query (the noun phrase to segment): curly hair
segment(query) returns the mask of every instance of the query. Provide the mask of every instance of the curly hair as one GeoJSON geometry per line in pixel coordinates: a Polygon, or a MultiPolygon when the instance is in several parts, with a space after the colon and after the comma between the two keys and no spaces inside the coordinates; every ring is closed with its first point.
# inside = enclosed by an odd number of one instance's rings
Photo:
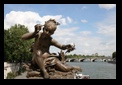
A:
{"type": "Polygon", "coordinates": [[[46,27],[47,28],[56,28],[58,24],[59,25],[61,25],[57,22],[56,21],[55,19],[50,19],[47,21],[45,21],[44,28],[46,27]]]}

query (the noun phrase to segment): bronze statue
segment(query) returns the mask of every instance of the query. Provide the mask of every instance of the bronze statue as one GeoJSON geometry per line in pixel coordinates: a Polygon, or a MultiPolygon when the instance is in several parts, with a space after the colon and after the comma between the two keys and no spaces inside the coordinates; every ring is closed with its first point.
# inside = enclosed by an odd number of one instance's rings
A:
{"type": "Polygon", "coordinates": [[[70,71],[74,69],[76,69],[80,71],[81,71],[81,68],[79,67],[69,66],[63,63],[64,62],[64,58],[62,58],[62,60],[59,59],[55,57],[53,57],[55,55],[51,54],[49,50],[49,49],[51,45],[52,45],[62,50],[66,50],[67,48],[67,52],[69,52],[75,49],[69,44],[67,45],[63,45],[59,43],[54,39],[51,37],[52,33],[53,35],[56,29],[57,29],[57,25],[58,25],[60,24],[53,19],[49,19],[51,20],[46,21],[44,25],[39,24],[35,25],[35,31],[30,33],[25,33],[27,34],[22,35],[21,39],[23,40],[27,40],[30,39],[35,38],[35,41],[32,47],[31,51],[33,54],[32,63],[33,65],[37,65],[39,67],[40,71],[42,74],[44,78],[45,79],[49,79],[50,77],[47,71],[46,67],[54,64],[54,68],[57,70],[64,72],[66,72],[70,71]],[[41,33],[40,30],[43,29],[43,30],[41,33]],[[52,55],[52,58],[51,56],[52,55]]]}

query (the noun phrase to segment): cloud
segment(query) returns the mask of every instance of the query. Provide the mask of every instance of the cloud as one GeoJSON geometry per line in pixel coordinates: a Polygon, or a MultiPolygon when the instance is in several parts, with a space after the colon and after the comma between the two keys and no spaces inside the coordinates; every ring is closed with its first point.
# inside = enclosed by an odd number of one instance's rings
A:
{"type": "Polygon", "coordinates": [[[116,36],[116,14],[110,13],[104,20],[97,23],[96,25],[98,29],[98,31],[97,32],[104,35],[113,37],[114,39],[116,36]]]}
{"type": "Polygon", "coordinates": [[[85,19],[81,20],[82,23],[86,23],[89,22],[85,19]]]}
{"type": "Polygon", "coordinates": [[[60,36],[63,37],[71,37],[75,35],[75,32],[74,31],[78,30],[78,27],[66,28],[59,28],[61,27],[57,28],[56,33],[55,31],[55,36],[60,37],[60,36]]]}
{"type": "Polygon", "coordinates": [[[69,17],[67,17],[68,22],[71,23],[72,23],[72,19],[69,17]]]}
{"type": "Polygon", "coordinates": [[[4,23],[4,29],[8,29],[12,26],[16,24],[21,24],[26,26],[30,29],[28,30],[31,31],[34,29],[34,24],[36,24],[37,19],[39,22],[41,18],[38,13],[33,12],[29,11],[25,12],[19,11],[15,12],[17,11],[11,11],[10,13],[5,16],[4,23]]]}
{"type": "Polygon", "coordinates": [[[106,53],[106,54],[110,52],[112,53],[112,52],[116,51],[116,14],[114,13],[109,13],[111,14],[107,14],[109,15],[105,17],[105,19],[97,23],[96,26],[98,28],[97,32],[99,36],[100,34],[102,37],[101,38],[101,42],[99,43],[99,47],[101,47],[97,50],[101,50],[102,53],[106,53]]]}
{"type": "Polygon", "coordinates": [[[98,33],[99,33],[109,36],[114,36],[112,37],[116,36],[116,25],[115,24],[111,25],[107,25],[100,23],[102,24],[99,24],[98,28],[99,26],[98,33]]]}
{"type": "Polygon", "coordinates": [[[106,10],[112,9],[117,6],[115,5],[117,4],[99,4],[98,6],[101,8],[108,9],[106,10]]]}
{"type": "MultiPolygon", "coordinates": [[[[52,16],[53,15],[40,16],[38,13],[30,11],[24,11],[26,12],[20,11],[11,11],[10,13],[6,14],[4,21],[4,29],[8,29],[12,26],[16,24],[21,24],[27,26],[29,31],[32,32],[34,31],[34,25],[37,24],[41,24],[39,23],[44,24],[44,22],[50,19],[50,18],[54,19],[60,23],[62,25],[67,25],[66,18],[63,18],[62,15],[58,15],[52,16]]],[[[67,17],[68,21],[71,22],[71,18],[67,17]]]]}
{"type": "Polygon", "coordinates": [[[89,31],[84,31],[80,32],[82,35],[88,35],[93,34],[89,31]]]}

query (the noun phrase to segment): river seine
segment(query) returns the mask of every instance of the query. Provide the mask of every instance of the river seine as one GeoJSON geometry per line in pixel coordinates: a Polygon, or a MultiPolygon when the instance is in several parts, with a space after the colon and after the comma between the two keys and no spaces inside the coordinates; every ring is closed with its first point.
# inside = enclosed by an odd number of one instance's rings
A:
{"type": "Polygon", "coordinates": [[[103,62],[99,61],[93,62],[83,61],[85,62],[67,62],[67,64],[74,66],[80,66],[82,68],[82,72],[81,73],[85,75],[89,75],[90,77],[90,79],[116,79],[116,64],[109,63],[107,62],[103,62]]]}

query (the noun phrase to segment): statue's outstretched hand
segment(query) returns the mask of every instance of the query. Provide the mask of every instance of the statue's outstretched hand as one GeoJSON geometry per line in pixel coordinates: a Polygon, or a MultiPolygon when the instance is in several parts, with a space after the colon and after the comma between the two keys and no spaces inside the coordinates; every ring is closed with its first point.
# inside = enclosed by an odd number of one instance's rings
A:
{"type": "Polygon", "coordinates": [[[65,52],[70,52],[74,50],[75,48],[75,44],[73,43],[69,44],[67,46],[67,51],[65,52]]]}

